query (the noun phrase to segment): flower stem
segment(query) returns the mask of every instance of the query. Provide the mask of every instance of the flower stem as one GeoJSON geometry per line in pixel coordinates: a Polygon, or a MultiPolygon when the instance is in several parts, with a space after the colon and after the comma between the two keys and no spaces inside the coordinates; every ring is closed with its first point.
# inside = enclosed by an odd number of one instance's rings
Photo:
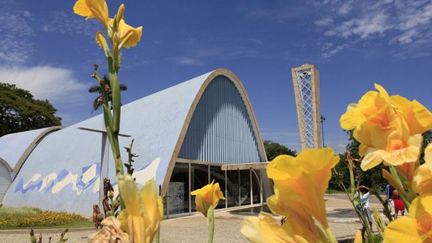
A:
{"type": "Polygon", "coordinates": [[[160,225],[156,233],[156,243],[160,243],[160,225]]]}
{"type": "Polygon", "coordinates": [[[214,208],[212,207],[210,207],[207,212],[208,230],[208,243],[213,243],[214,233],[215,224],[214,215],[214,208]]]}
{"type": "Polygon", "coordinates": [[[402,187],[401,192],[398,191],[400,197],[404,203],[405,205],[405,209],[406,207],[408,211],[411,204],[411,202],[408,198],[407,194],[405,190],[405,188],[403,188],[403,185],[398,173],[394,167],[392,166],[389,167],[389,168],[392,175],[402,187]]]}
{"type": "Polygon", "coordinates": [[[328,240],[328,242],[333,243],[337,243],[336,237],[335,236],[332,231],[330,227],[327,227],[325,230],[326,235],[328,240]]]}

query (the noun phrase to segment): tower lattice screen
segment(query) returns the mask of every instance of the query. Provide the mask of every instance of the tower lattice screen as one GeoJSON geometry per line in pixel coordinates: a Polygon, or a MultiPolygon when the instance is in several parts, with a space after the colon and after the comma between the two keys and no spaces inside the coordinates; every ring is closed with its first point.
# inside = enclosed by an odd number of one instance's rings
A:
{"type": "Polygon", "coordinates": [[[292,72],[296,102],[300,136],[302,149],[307,148],[316,148],[321,146],[319,119],[320,115],[319,106],[319,81],[318,72],[314,65],[304,65],[297,68],[293,68],[292,72]]]}

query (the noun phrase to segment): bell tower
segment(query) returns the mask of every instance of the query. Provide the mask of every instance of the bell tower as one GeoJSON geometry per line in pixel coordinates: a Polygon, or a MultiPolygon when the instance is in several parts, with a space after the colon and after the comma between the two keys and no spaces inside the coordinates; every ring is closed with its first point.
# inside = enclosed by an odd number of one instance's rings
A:
{"type": "Polygon", "coordinates": [[[292,75],[295,97],[298,122],[301,146],[301,149],[310,148],[320,148],[322,144],[321,141],[321,133],[320,120],[321,116],[320,112],[319,73],[315,65],[311,64],[306,64],[292,68],[292,75]]]}

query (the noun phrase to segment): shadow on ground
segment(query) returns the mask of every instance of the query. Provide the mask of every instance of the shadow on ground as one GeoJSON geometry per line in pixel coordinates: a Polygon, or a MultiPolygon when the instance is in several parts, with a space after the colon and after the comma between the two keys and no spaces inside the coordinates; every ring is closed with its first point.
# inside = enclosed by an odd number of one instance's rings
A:
{"type": "Polygon", "coordinates": [[[354,209],[346,208],[336,208],[338,209],[334,209],[326,214],[328,215],[326,216],[333,218],[357,218],[357,214],[355,213],[354,209]]]}

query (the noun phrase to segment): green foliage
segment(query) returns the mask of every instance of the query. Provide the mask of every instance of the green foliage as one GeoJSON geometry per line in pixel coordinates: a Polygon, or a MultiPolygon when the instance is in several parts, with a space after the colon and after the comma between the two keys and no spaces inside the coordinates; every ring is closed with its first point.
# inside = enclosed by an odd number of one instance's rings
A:
{"type": "Polygon", "coordinates": [[[422,134],[423,135],[423,139],[422,152],[420,159],[420,163],[424,163],[425,162],[424,159],[424,150],[429,143],[432,143],[432,130],[431,130],[429,131],[428,131],[422,134]]]}
{"type": "Polygon", "coordinates": [[[0,218],[2,215],[9,214],[23,215],[38,214],[42,212],[42,210],[41,209],[29,207],[0,207],[0,218]]]}
{"type": "MultiPolygon", "coordinates": [[[[349,142],[346,147],[346,151],[350,153],[355,163],[353,169],[356,181],[360,184],[368,187],[372,187],[377,190],[382,190],[386,184],[386,180],[382,176],[381,169],[385,167],[381,164],[367,171],[362,171],[360,167],[361,157],[359,154],[359,142],[355,140],[353,136],[351,131],[346,131],[349,136],[349,142]]],[[[350,184],[349,171],[348,166],[348,162],[346,159],[346,154],[340,154],[340,162],[338,163],[333,171],[333,174],[329,184],[329,189],[337,190],[341,190],[338,184],[338,180],[342,180],[343,184],[348,188],[350,184]]]]}
{"type": "Polygon", "coordinates": [[[11,133],[46,127],[61,125],[61,118],[55,115],[57,110],[52,106],[48,100],[40,100],[34,99],[33,95],[29,91],[19,88],[12,84],[4,83],[0,83],[0,136],[1,136],[11,133]]]}
{"type": "MultiPolygon", "coordinates": [[[[96,93],[99,95],[94,99],[93,104],[93,110],[95,111],[99,109],[104,103],[104,97],[107,97],[109,100],[109,102],[112,102],[112,97],[111,92],[112,94],[111,88],[111,84],[109,79],[106,75],[100,80],[99,85],[97,85],[91,86],[88,90],[89,93],[96,93]],[[107,93],[107,96],[104,95],[104,93],[107,93]]],[[[127,90],[127,86],[123,84],[119,84],[120,91],[125,91],[127,90]]]]}
{"type": "Polygon", "coordinates": [[[272,160],[279,155],[284,154],[289,155],[296,156],[296,151],[292,150],[287,147],[276,142],[270,141],[264,141],[264,146],[265,148],[268,161],[270,161],[272,160]]]}
{"type": "Polygon", "coordinates": [[[8,208],[2,207],[0,210],[0,229],[17,228],[35,227],[48,226],[58,226],[78,224],[78,223],[85,224],[89,223],[90,221],[80,215],[76,214],[72,214],[63,212],[43,211],[39,209],[35,208],[8,208]]]}
{"type": "Polygon", "coordinates": [[[348,163],[344,154],[339,154],[340,160],[338,164],[337,164],[332,172],[332,176],[330,180],[328,188],[328,192],[331,191],[342,191],[342,190],[339,185],[338,182],[343,182],[344,186],[349,189],[350,183],[350,179],[349,174],[348,163]]]}

